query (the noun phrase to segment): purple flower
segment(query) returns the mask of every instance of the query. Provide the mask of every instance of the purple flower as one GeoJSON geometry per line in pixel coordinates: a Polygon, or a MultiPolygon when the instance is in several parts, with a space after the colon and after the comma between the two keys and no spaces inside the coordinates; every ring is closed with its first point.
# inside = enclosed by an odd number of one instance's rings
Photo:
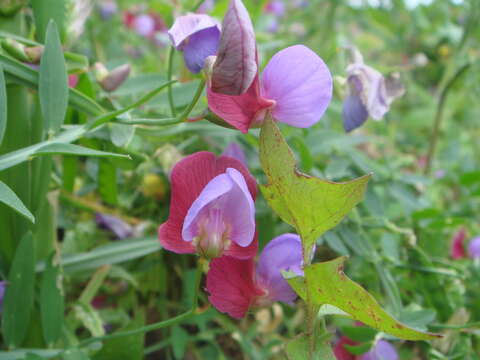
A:
{"type": "Polygon", "coordinates": [[[270,241],[261,253],[256,269],[253,259],[241,260],[226,256],[214,259],[210,264],[206,286],[209,296],[209,300],[215,308],[235,318],[242,318],[251,307],[268,306],[277,300],[290,304],[295,300],[296,294],[283,277],[281,271],[291,271],[300,276],[303,275],[302,264],[303,266],[302,247],[299,236],[295,234],[283,234],[270,241]]]}
{"type": "Polygon", "coordinates": [[[115,234],[118,239],[124,239],[132,236],[134,231],[132,227],[121,219],[114,216],[100,213],[97,213],[95,217],[97,224],[101,227],[110,231],[115,234]]]}
{"type": "Polygon", "coordinates": [[[360,356],[360,360],[398,360],[398,354],[394,346],[388,342],[384,340],[379,340],[371,349],[370,351],[360,356]]]}
{"type": "Polygon", "coordinates": [[[118,6],[115,0],[103,0],[99,5],[99,11],[100,15],[103,20],[107,20],[111,18],[118,10],[118,6]]]}
{"type": "Polygon", "coordinates": [[[265,7],[266,12],[270,13],[279,17],[281,17],[285,15],[285,5],[283,1],[281,0],[272,0],[267,3],[266,8],[265,7]]]}
{"type": "Polygon", "coordinates": [[[183,51],[185,64],[192,73],[197,73],[201,71],[205,63],[205,59],[209,56],[216,54],[220,39],[220,25],[214,19],[207,15],[203,14],[189,14],[176,19],[174,24],[168,31],[172,43],[177,50],[183,51]]]}
{"type": "Polygon", "coordinates": [[[147,14],[142,14],[134,18],[133,24],[133,28],[137,34],[138,34],[145,37],[150,37],[155,31],[155,20],[151,15],[147,14]]]}
{"type": "Polygon", "coordinates": [[[402,96],[405,90],[399,79],[399,75],[393,75],[386,78],[378,71],[364,64],[362,56],[358,50],[353,47],[352,52],[353,62],[347,68],[348,94],[344,102],[343,111],[344,128],[348,132],[362,125],[369,116],[376,121],[381,120],[388,111],[391,103],[398,97],[402,96]]]}
{"type": "Polygon", "coordinates": [[[215,1],[213,0],[205,0],[200,6],[197,11],[199,13],[206,13],[213,9],[215,5],[215,1]]]}
{"type": "Polygon", "coordinates": [[[478,236],[471,241],[468,246],[468,252],[471,258],[480,258],[480,236],[478,236]]]}
{"type": "Polygon", "coordinates": [[[235,143],[236,142],[231,142],[225,149],[223,153],[222,152],[222,156],[228,156],[238,160],[239,161],[244,165],[247,166],[247,163],[245,154],[239,144],[235,143]]]}
{"type": "Polygon", "coordinates": [[[0,281],[0,313],[2,312],[3,304],[3,297],[4,299],[5,290],[7,283],[6,281],[0,281]]]}

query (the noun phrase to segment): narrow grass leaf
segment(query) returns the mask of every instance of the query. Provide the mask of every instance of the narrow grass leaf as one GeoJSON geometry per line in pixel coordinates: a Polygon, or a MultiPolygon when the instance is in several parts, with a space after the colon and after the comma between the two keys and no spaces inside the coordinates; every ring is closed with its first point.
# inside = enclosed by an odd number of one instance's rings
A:
{"type": "Polygon", "coordinates": [[[2,66],[0,64],[0,145],[2,143],[6,128],[7,124],[7,98],[6,85],[5,78],[2,66]]]}
{"type": "Polygon", "coordinates": [[[101,197],[104,202],[110,205],[117,205],[118,201],[117,173],[117,170],[115,165],[107,159],[99,159],[98,178],[98,189],[101,197]]]}
{"type": "Polygon", "coordinates": [[[71,155],[82,156],[101,157],[124,158],[129,159],[130,157],[124,154],[120,154],[96,150],[81,146],[72,144],[57,142],[59,143],[51,143],[41,147],[34,152],[31,156],[46,155],[71,155]]]}
{"type": "Polygon", "coordinates": [[[48,257],[46,264],[46,268],[42,276],[42,279],[40,295],[40,305],[42,325],[43,334],[45,341],[48,345],[51,345],[57,341],[62,331],[64,320],[64,300],[62,278],[61,269],[55,258],[55,252],[48,257]]]}
{"type": "Polygon", "coordinates": [[[28,209],[21,200],[15,193],[14,191],[9,188],[6,184],[0,181],[0,202],[1,202],[10,207],[18,213],[26,218],[31,222],[34,223],[35,219],[31,212],[28,209]]]}
{"type": "Polygon", "coordinates": [[[68,96],[69,92],[68,85],[68,78],[62,46],[55,21],[50,21],[47,30],[45,48],[40,62],[39,83],[39,94],[42,113],[45,123],[45,127],[50,131],[57,132],[63,123],[68,105],[68,96]]]}
{"type": "Polygon", "coordinates": [[[34,282],[35,278],[34,263],[35,261],[33,237],[30,231],[21,240],[16,250],[15,254],[8,278],[8,284],[4,300],[2,318],[2,328],[4,340],[6,345],[11,348],[19,347],[23,341],[29,328],[30,318],[33,306],[34,294],[34,282]]]}

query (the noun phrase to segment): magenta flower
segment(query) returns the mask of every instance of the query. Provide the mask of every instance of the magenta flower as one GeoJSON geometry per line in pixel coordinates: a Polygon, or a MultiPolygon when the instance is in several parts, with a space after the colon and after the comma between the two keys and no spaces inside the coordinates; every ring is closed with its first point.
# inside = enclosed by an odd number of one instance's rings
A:
{"type": "Polygon", "coordinates": [[[398,360],[399,357],[395,347],[388,342],[384,340],[379,340],[368,352],[360,356],[359,360],[398,360]]]}
{"type": "Polygon", "coordinates": [[[285,11],[286,11],[284,2],[281,0],[272,0],[267,3],[267,4],[265,8],[266,12],[270,13],[276,16],[281,17],[285,15],[285,11]]]}
{"type": "Polygon", "coordinates": [[[336,343],[333,349],[333,352],[337,360],[355,360],[355,355],[349,352],[345,347],[345,345],[352,346],[358,345],[358,343],[345,336],[341,336],[339,340],[336,343]]]}
{"type": "Polygon", "coordinates": [[[331,100],[332,92],[332,80],[330,72],[320,57],[308,48],[302,45],[291,46],[275,54],[265,68],[261,78],[259,77],[255,38],[250,18],[241,0],[232,0],[222,25],[222,33],[218,53],[211,70],[211,77],[207,91],[208,105],[213,112],[234,127],[245,133],[250,127],[260,125],[268,110],[277,121],[304,128],[309,127],[319,121],[331,100]]]}
{"type": "Polygon", "coordinates": [[[0,313],[2,312],[3,304],[3,300],[5,293],[5,291],[7,283],[6,281],[0,281],[0,313]]]}
{"type": "Polygon", "coordinates": [[[470,257],[475,258],[480,258],[480,236],[478,236],[471,241],[468,246],[468,253],[470,257]]]}
{"type": "Polygon", "coordinates": [[[211,258],[225,255],[241,259],[247,259],[255,256],[258,245],[256,237],[254,200],[256,196],[256,182],[245,167],[238,160],[224,156],[217,157],[213,154],[208,152],[198,152],[183,159],[176,164],[171,175],[172,190],[169,219],[159,227],[159,240],[165,249],[178,253],[198,253],[204,257],[211,258]]]}
{"type": "Polygon", "coordinates": [[[234,142],[231,142],[225,149],[223,153],[221,154],[224,156],[228,156],[238,160],[239,161],[245,166],[247,167],[247,163],[245,154],[242,149],[240,145],[234,142]]]}
{"type": "Polygon", "coordinates": [[[373,119],[379,121],[388,111],[391,103],[397,98],[403,95],[405,90],[398,77],[393,76],[386,78],[379,72],[371,67],[364,64],[363,57],[357,49],[351,48],[353,61],[347,68],[348,93],[343,105],[343,118],[345,131],[349,132],[359,127],[366,121],[369,116],[373,119]]]}
{"type": "Polygon", "coordinates": [[[454,235],[451,241],[450,253],[450,257],[453,259],[458,259],[465,258],[467,254],[466,253],[464,243],[466,236],[466,232],[465,228],[460,228],[454,235]]]}
{"type": "Polygon", "coordinates": [[[201,71],[205,63],[205,59],[209,56],[216,54],[219,45],[220,37],[220,25],[214,19],[207,15],[203,14],[189,14],[176,19],[173,25],[168,32],[172,43],[177,50],[183,51],[184,59],[187,68],[193,73],[197,73],[201,71]]]}
{"type": "Polygon", "coordinates": [[[211,262],[207,278],[206,288],[209,294],[209,300],[215,308],[221,312],[227,313],[234,318],[242,318],[251,307],[268,306],[278,300],[292,305],[297,295],[280,273],[283,270],[292,272],[303,277],[303,269],[302,247],[299,235],[293,234],[283,234],[270,241],[261,253],[256,269],[253,259],[241,260],[226,256],[215,259],[211,262]]]}

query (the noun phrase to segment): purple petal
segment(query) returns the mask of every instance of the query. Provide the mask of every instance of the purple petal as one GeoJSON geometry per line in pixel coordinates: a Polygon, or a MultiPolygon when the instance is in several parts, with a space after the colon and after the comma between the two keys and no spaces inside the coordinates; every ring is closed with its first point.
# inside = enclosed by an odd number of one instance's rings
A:
{"type": "Polygon", "coordinates": [[[275,119],[293,126],[305,128],[310,126],[319,121],[329,104],[332,96],[332,77],[327,67],[320,57],[308,48],[302,45],[295,45],[282,50],[273,56],[262,74],[262,87],[261,92],[263,97],[276,101],[276,105],[273,109],[272,114],[275,119]]]}
{"type": "Polygon", "coordinates": [[[247,167],[246,157],[245,154],[239,144],[235,143],[236,142],[231,142],[226,148],[222,154],[223,156],[227,156],[238,160],[244,165],[247,167]]]}
{"type": "Polygon", "coordinates": [[[248,13],[244,5],[241,0],[232,0],[223,20],[222,27],[222,33],[217,58],[212,68],[211,87],[212,91],[218,93],[237,96],[245,93],[250,87],[253,82],[258,71],[255,35],[252,23],[248,13]]]}
{"type": "Polygon", "coordinates": [[[205,61],[208,56],[215,55],[218,48],[220,37],[220,32],[219,27],[215,26],[197,32],[191,35],[188,41],[183,47],[185,64],[192,73],[198,73],[203,69],[205,61]]]}
{"type": "Polygon", "coordinates": [[[250,245],[254,238],[255,230],[255,210],[253,200],[243,176],[238,170],[229,167],[225,173],[217,176],[208,183],[194,202],[188,211],[183,224],[182,233],[183,240],[188,241],[196,240],[205,241],[216,249],[223,248],[225,241],[232,241],[243,247],[250,245]]]}
{"type": "Polygon", "coordinates": [[[118,6],[115,0],[103,0],[99,5],[99,11],[100,15],[103,20],[107,20],[113,16],[118,10],[118,6]]]}
{"type": "Polygon", "coordinates": [[[296,294],[281,274],[281,270],[293,272],[299,276],[303,276],[302,263],[303,265],[302,246],[301,241],[299,236],[295,234],[290,234],[286,233],[273,239],[266,245],[261,254],[257,265],[256,274],[258,283],[264,288],[268,290],[268,296],[274,301],[282,301],[291,304],[296,299],[296,294]]]}
{"type": "Polygon", "coordinates": [[[398,354],[394,346],[388,342],[384,340],[379,340],[370,351],[364,354],[360,358],[360,360],[398,360],[398,354]]]}
{"type": "Polygon", "coordinates": [[[97,213],[96,216],[96,221],[99,226],[108,230],[114,233],[118,239],[124,239],[132,236],[133,232],[133,228],[128,224],[122,220],[114,216],[105,214],[97,213]]]}
{"type": "Polygon", "coordinates": [[[152,35],[155,29],[155,20],[150,15],[146,14],[141,14],[143,15],[140,15],[135,18],[133,26],[135,31],[140,35],[146,37],[152,35]]]}
{"type": "Polygon", "coordinates": [[[480,237],[476,237],[469,243],[468,247],[468,251],[469,255],[473,258],[480,258],[480,237]]]}
{"type": "Polygon", "coordinates": [[[215,5],[214,0],[205,0],[200,6],[197,11],[200,13],[206,13],[213,9],[215,5]]]}
{"type": "Polygon", "coordinates": [[[0,313],[2,312],[3,304],[3,297],[4,299],[5,290],[7,283],[6,281],[0,281],[0,313]]]}
{"type": "Polygon", "coordinates": [[[357,95],[350,95],[345,98],[343,105],[343,109],[342,113],[343,117],[344,128],[347,133],[359,127],[366,121],[368,117],[368,113],[359,96],[357,95]]]}
{"type": "Polygon", "coordinates": [[[172,27],[168,31],[168,33],[173,45],[179,50],[183,50],[183,46],[185,46],[184,41],[194,34],[206,29],[214,27],[220,32],[219,24],[214,19],[207,15],[203,14],[189,14],[187,15],[181,16],[176,19],[172,27]]]}

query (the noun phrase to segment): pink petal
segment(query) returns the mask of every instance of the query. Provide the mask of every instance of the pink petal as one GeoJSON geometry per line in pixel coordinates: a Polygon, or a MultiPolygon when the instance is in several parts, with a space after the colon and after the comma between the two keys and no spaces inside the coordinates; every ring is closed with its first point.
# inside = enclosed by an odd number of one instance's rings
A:
{"type": "Polygon", "coordinates": [[[238,319],[244,317],[249,308],[257,297],[263,295],[263,291],[256,286],[254,282],[254,266],[253,259],[245,260],[240,260],[227,256],[215,259],[211,261],[206,281],[206,289],[209,294],[209,300],[216,309],[238,319]]]}
{"type": "Polygon", "coordinates": [[[254,81],[248,91],[242,95],[238,96],[233,96],[221,94],[212,91],[210,87],[207,90],[207,97],[210,110],[225,121],[242,132],[247,133],[249,128],[250,128],[258,116],[261,115],[261,111],[270,107],[275,103],[260,96],[259,92],[258,77],[255,77],[254,81]]]}
{"type": "Polygon", "coordinates": [[[450,255],[452,259],[459,259],[467,257],[467,254],[465,249],[464,242],[466,238],[466,232],[465,228],[460,228],[454,235],[452,239],[450,250],[450,255]]]}
{"type": "Polygon", "coordinates": [[[224,17],[222,25],[222,33],[217,58],[213,66],[211,82],[212,91],[218,93],[237,96],[245,93],[251,86],[258,72],[258,68],[256,56],[256,46],[255,35],[252,23],[247,10],[241,0],[232,0],[224,17]]]}
{"type": "Polygon", "coordinates": [[[333,83],[330,72],[320,57],[308,48],[302,45],[295,45],[282,50],[273,56],[262,74],[261,95],[267,99],[276,100],[276,105],[273,109],[272,114],[275,119],[293,126],[302,128],[309,127],[318,122],[328,106],[332,96],[333,83]]]}
{"type": "MultiPolygon", "coordinates": [[[[198,197],[206,185],[216,176],[226,172],[227,168],[233,168],[239,171],[243,176],[245,180],[249,191],[254,200],[256,196],[256,184],[255,180],[244,166],[238,161],[232,158],[226,157],[216,157],[215,154],[208,152],[199,152],[186,157],[178,162],[173,169],[171,175],[171,181],[172,185],[170,211],[168,220],[159,227],[159,240],[165,249],[178,253],[194,253],[195,249],[191,243],[183,240],[182,235],[182,229],[184,221],[188,211],[192,204],[198,197]]],[[[244,248],[239,247],[233,242],[230,248],[224,253],[227,254],[246,258],[250,257],[258,245],[255,239],[248,247],[244,248]]]]}
{"type": "Polygon", "coordinates": [[[183,46],[184,46],[183,42],[189,37],[194,34],[198,32],[212,27],[217,27],[220,31],[220,27],[216,20],[207,15],[203,14],[190,14],[181,16],[176,19],[172,27],[167,31],[173,44],[177,49],[182,50],[183,46]]]}

